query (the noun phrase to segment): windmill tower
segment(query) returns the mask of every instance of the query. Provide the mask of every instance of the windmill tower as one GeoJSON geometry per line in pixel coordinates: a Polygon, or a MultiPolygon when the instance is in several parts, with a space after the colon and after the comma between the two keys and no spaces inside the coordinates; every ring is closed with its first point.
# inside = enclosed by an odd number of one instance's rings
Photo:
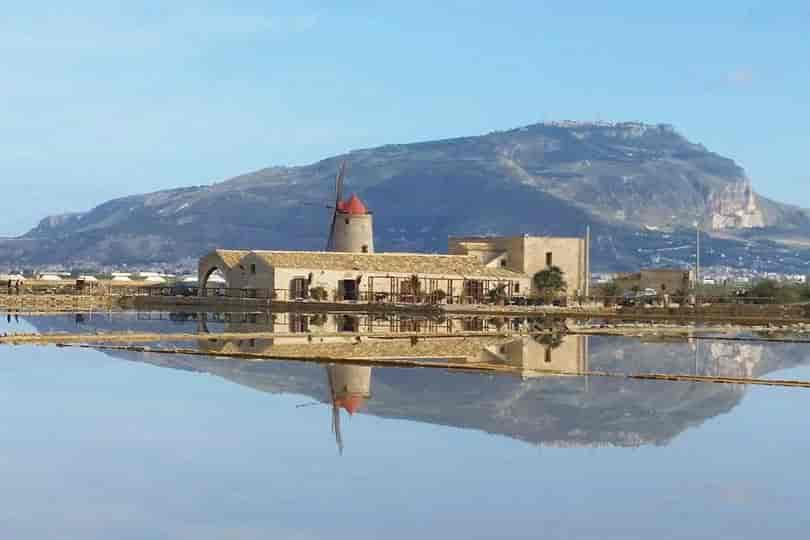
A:
{"type": "Polygon", "coordinates": [[[343,185],[346,169],[345,160],[341,165],[336,178],[336,198],[326,251],[357,253],[374,253],[373,234],[373,217],[371,213],[357,195],[352,194],[347,200],[343,201],[343,185]]]}

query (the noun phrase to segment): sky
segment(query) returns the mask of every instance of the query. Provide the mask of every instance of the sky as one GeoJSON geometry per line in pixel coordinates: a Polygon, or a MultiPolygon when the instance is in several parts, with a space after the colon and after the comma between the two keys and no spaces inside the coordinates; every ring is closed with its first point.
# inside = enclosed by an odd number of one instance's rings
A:
{"type": "Polygon", "coordinates": [[[745,168],[758,192],[782,201],[810,207],[810,173],[803,153],[810,145],[810,4],[803,1],[684,1],[671,3],[640,1],[476,1],[342,2],[243,0],[239,2],[77,0],[73,2],[3,2],[0,35],[0,236],[19,236],[47,215],[88,210],[110,198],[174,187],[207,184],[272,165],[301,165],[357,148],[479,134],[555,119],[631,121],[673,124],[684,136],[736,161],[745,168]]]}

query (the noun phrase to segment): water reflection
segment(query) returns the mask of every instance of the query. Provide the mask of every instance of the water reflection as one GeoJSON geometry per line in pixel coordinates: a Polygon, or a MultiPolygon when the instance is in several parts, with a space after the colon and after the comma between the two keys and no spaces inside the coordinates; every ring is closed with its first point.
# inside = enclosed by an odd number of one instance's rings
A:
{"type": "MultiPolygon", "coordinates": [[[[562,446],[618,446],[665,445],[684,431],[736,407],[747,390],[743,386],[690,382],[668,383],[612,377],[577,376],[592,373],[659,373],[762,377],[806,362],[802,345],[724,342],[707,340],[651,341],[613,337],[587,337],[555,333],[541,336],[506,336],[502,328],[532,329],[548,323],[535,320],[434,320],[338,314],[241,314],[227,316],[194,315],[181,322],[211,333],[197,342],[196,347],[212,356],[193,356],[115,351],[109,355],[170,368],[209,373],[264,392],[305,395],[327,406],[339,451],[343,451],[345,426],[340,421],[352,415],[363,414],[479,430],[536,444],[562,446]],[[400,359],[451,363],[455,366],[499,366],[511,370],[511,375],[486,375],[437,369],[408,369],[370,366],[367,362],[382,359],[400,359]],[[321,364],[290,361],[260,361],[262,355],[278,358],[322,360],[321,364]],[[381,338],[368,335],[385,327],[391,334],[406,333],[403,337],[381,338]],[[478,328],[482,335],[457,337],[457,328],[478,328]],[[261,332],[265,337],[227,337],[220,335],[261,332]],[[256,359],[217,358],[215,355],[248,354],[256,359]]],[[[40,331],[53,331],[66,324],[66,318],[30,318],[40,331]]],[[[110,331],[126,324],[111,318],[110,331]]],[[[179,324],[176,316],[166,324],[179,324]]],[[[103,318],[93,322],[103,328],[103,318]]]]}
{"type": "MultiPolygon", "coordinates": [[[[150,355],[117,352],[110,354],[166,367],[206,372],[264,392],[306,395],[329,406],[332,412],[332,425],[341,451],[345,429],[341,428],[340,415],[365,414],[484,431],[539,445],[562,446],[621,446],[666,445],[685,430],[701,425],[706,420],[730,411],[739,404],[747,389],[743,386],[685,382],[673,383],[609,377],[546,377],[533,373],[531,377],[495,376],[431,369],[372,368],[367,365],[344,364],[329,366],[298,362],[260,362],[230,358],[190,357],[179,355],[150,355]]],[[[658,369],[677,371],[682,362],[693,362],[693,357],[676,355],[670,343],[664,351],[628,340],[622,341],[612,338],[570,338],[552,352],[552,364],[560,351],[560,362],[569,363],[607,365],[615,362],[617,353],[629,361],[647,362],[646,356],[660,354],[658,369]],[[646,358],[635,358],[640,349],[646,358]]],[[[761,374],[795,365],[801,360],[789,350],[762,353],[753,373],[761,374]]],[[[522,361],[524,352],[538,346],[523,342],[504,346],[504,352],[480,349],[478,354],[514,362],[522,361]]],[[[748,360],[723,354],[711,360],[749,367],[748,360]]],[[[529,360],[536,363],[536,356],[528,355],[529,360]]],[[[546,362],[544,352],[538,361],[546,362]]],[[[709,354],[718,350],[708,347],[709,354]]]]}

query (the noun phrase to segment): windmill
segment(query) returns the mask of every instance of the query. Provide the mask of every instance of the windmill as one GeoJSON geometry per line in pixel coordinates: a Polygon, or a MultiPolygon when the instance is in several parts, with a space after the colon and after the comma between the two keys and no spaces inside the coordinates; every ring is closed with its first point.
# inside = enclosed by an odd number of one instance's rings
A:
{"type": "Polygon", "coordinates": [[[333,208],[333,214],[326,249],[326,251],[332,251],[334,248],[334,240],[335,226],[342,198],[343,185],[345,177],[347,162],[343,161],[340,166],[335,180],[336,194],[335,204],[333,208]]]}

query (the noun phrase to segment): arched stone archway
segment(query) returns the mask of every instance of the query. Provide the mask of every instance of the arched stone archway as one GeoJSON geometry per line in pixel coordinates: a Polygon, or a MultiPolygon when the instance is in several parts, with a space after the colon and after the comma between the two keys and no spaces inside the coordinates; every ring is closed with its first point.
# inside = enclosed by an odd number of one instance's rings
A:
{"type": "Polygon", "coordinates": [[[206,275],[203,276],[199,283],[200,288],[204,289],[221,288],[228,288],[227,279],[226,274],[218,267],[215,266],[210,268],[206,275]]]}
{"type": "MultiPolygon", "coordinates": [[[[206,287],[212,287],[211,279],[217,272],[221,274],[223,278],[219,282],[223,288],[228,289],[241,286],[235,283],[235,268],[238,268],[240,262],[247,252],[222,251],[215,251],[200,259],[198,267],[199,289],[200,296],[205,295],[206,287]]],[[[236,282],[240,281],[236,278],[236,282]]]]}

